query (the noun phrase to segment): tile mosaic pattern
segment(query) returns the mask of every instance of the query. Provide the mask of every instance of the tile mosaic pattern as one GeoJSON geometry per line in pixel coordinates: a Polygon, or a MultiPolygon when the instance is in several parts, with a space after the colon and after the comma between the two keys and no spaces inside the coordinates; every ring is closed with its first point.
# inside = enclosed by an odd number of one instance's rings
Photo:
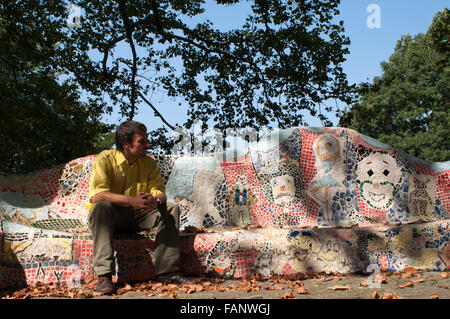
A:
{"type": "MultiPolygon", "coordinates": [[[[279,141],[272,136],[245,150],[240,150],[243,155],[231,159],[220,153],[194,157],[182,156],[154,155],[167,187],[167,197],[181,207],[181,229],[191,226],[208,228],[207,234],[181,234],[181,268],[185,274],[200,274],[210,272],[220,276],[240,277],[257,273],[264,275],[325,271],[346,272],[365,271],[370,264],[377,264],[381,269],[400,270],[407,266],[425,269],[445,270],[450,267],[449,223],[450,199],[450,162],[432,163],[411,157],[371,138],[345,128],[299,128],[278,131],[279,141]],[[236,226],[252,226],[245,230],[230,230],[236,226]]],[[[86,230],[88,213],[83,206],[88,198],[89,177],[95,154],[56,167],[18,176],[0,174],[0,286],[17,286],[38,281],[70,284],[92,272],[92,239],[86,230]]],[[[154,277],[153,262],[154,238],[149,235],[131,235],[116,237],[116,280],[145,280],[154,277]]]]}

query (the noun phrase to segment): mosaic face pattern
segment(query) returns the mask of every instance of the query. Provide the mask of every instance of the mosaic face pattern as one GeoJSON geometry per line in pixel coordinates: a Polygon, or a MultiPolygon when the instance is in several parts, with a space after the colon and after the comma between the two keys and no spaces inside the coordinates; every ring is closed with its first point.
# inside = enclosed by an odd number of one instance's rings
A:
{"type": "Polygon", "coordinates": [[[341,148],[337,138],[331,134],[326,133],[319,136],[314,142],[313,146],[316,158],[321,162],[324,167],[325,172],[329,172],[333,164],[337,161],[341,154],[341,148]]]}
{"type": "Polygon", "coordinates": [[[294,201],[295,197],[295,182],[293,177],[289,175],[283,175],[278,177],[274,177],[271,181],[272,188],[272,192],[274,199],[275,204],[282,206],[294,201]]]}
{"type": "MultiPolygon", "coordinates": [[[[376,264],[387,270],[400,270],[408,266],[424,269],[444,270],[450,267],[449,229],[450,191],[450,163],[430,163],[415,159],[354,131],[342,128],[292,128],[282,132],[281,139],[252,146],[233,159],[225,160],[219,153],[199,157],[162,155],[154,155],[166,184],[168,198],[180,205],[180,229],[190,226],[214,228],[214,232],[202,234],[185,234],[181,235],[182,269],[186,274],[213,273],[218,276],[244,277],[251,274],[272,275],[292,275],[296,273],[325,271],[342,272],[366,271],[369,264],[376,264]],[[230,231],[231,226],[260,226],[230,231]],[[355,227],[345,229],[331,227],[343,225],[355,227]]],[[[21,176],[0,174],[0,286],[11,286],[38,281],[68,283],[75,269],[79,269],[82,278],[92,272],[92,238],[86,230],[87,211],[83,207],[88,198],[89,176],[95,154],[48,169],[21,176]]],[[[115,240],[116,260],[115,280],[144,280],[154,276],[154,239],[151,235],[118,235],[115,240]]]]}
{"type": "Polygon", "coordinates": [[[232,253],[237,241],[235,240],[228,242],[224,240],[219,240],[209,252],[206,261],[207,267],[218,274],[223,275],[233,275],[236,267],[236,262],[235,257],[232,253]]]}
{"type": "Polygon", "coordinates": [[[362,198],[368,205],[376,209],[385,209],[389,207],[395,194],[396,196],[397,187],[402,177],[402,173],[395,160],[390,154],[376,152],[369,155],[362,160],[358,164],[357,174],[359,190],[362,198]]]}

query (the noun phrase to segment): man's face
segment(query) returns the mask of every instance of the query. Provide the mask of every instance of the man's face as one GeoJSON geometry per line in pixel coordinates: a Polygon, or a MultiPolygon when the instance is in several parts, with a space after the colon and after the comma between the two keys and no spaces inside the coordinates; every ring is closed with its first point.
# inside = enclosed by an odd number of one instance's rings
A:
{"type": "Polygon", "coordinates": [[[150,147],[150,145],[148,139],[147,132],[141,131],[139,131],[134,134],[132,144],[125,144],[128,149],[129,154],[134,157],[137,158],[145,157],[147,155],[147,151],[150,147]]]}

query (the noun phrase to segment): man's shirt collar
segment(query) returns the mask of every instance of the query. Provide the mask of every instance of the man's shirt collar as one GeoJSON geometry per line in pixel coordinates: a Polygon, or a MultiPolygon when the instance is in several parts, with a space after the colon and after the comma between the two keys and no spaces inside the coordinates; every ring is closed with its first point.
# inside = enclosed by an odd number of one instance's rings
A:
{"type": "Polygon", "coordinates": [[[117,164],[121,166],[122,165],[125,163],[128,165],[128,161],[127,160],[123,154],[123,152],[119,150],[116,150],[116,158],[117,164]]]}

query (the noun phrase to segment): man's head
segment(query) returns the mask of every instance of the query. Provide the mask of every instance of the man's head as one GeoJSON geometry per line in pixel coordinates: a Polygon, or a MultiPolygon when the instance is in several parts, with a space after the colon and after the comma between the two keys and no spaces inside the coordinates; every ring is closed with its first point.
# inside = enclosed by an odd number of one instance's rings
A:
{"type": "Polygon", "coordinates": [[[146,126],[142,123],[130,120],[123,123],[117,128],[115,136],[115,142],[117,149],[121,151],[126,155],[130,155],[137,158],[145,156],[147,150],[150,147],[148,139],[147,130],[146,126]]]}

